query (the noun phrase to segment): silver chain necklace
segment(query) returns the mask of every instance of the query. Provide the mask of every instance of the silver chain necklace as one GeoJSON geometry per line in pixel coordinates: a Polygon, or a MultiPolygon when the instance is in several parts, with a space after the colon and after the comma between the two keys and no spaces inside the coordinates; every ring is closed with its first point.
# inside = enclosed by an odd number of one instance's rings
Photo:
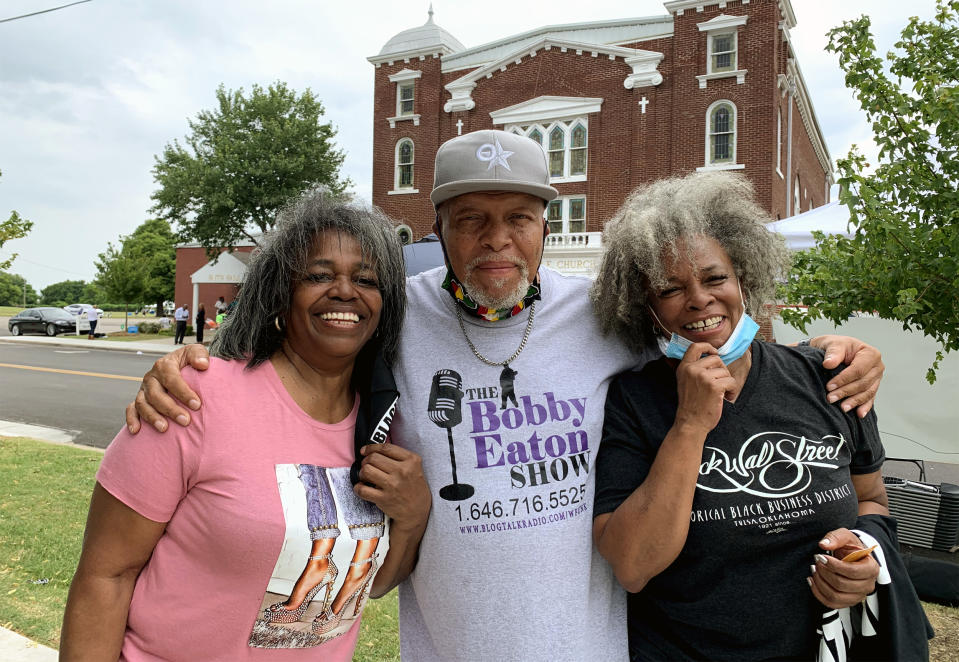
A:
{"type": "Polygon", "coordinates": [[[468,345],[476,357],[489,366],[504,366],[504,374],[510,370],[509,363],[516,359],[525,348],[533,326],[536,301],[533,301],[529,310],[529,317],[525,331],[522,340],[515,352],[507,359],[503,361],[497,362],[492,361],[480,354],[468,335],[465,325],[460,305],[456,304],[456,312],[460,328],[468,345]]]}

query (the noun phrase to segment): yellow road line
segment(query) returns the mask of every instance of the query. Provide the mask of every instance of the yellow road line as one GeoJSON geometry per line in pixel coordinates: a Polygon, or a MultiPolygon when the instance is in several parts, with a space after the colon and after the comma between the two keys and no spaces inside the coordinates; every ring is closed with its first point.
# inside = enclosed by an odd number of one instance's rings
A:
{"type": "Polygon", "coordinates": [[[84,376],[98,377],[103,378],[136,381],[138,382],[142,380],[142,377],[127,376],[102,373],[79,371],[59,369],[21,365],[4,363],[0,363],[0,367],[46,372],[84,376]]]}

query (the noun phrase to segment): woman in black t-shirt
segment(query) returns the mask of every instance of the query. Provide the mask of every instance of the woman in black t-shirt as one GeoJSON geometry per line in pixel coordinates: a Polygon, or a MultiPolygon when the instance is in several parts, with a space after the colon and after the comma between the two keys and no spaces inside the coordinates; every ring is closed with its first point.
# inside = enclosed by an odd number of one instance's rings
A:
{"type": "Polygon", "coordinates": [[[856,605],[874,591],[881,569],[879,560],[897,551],[883,548],[856,561],[840,560],[873,542],[852,532],[860,516],[889,516],[880,469],[884,456],[874,413],[848,411],[822,397],[836,371],[823,367],[823,353],[810,347],[793,348],[754,341],[758,327],[747,312],[760,313],[788,262],[782,239],[768,231],[747,179],[727,173],[697,173],[682,179],[663,180],[633,194],[606,227],[603,240],[607,252],[591,295],[606,331],[615,332],[636,350],[658,342],[666,357],[616,378],[609,389],[603,437],[598,456],[594,528],[596,545],[628,592],[630,645],[632,659],[810,659],[817,654],[824,611],[856,605]]]}

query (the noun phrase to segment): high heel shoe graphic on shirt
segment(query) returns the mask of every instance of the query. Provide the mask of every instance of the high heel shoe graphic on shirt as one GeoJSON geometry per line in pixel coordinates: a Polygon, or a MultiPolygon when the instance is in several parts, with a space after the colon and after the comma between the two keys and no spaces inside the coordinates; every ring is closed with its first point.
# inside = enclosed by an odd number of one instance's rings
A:
{"type": "Polygon", "coordinates": [[[347,599],[338,612],[333,612],[330,605],[326,604],[324,609],[315,618],[312,624],[312,629],[315,635],[324,635],[334,630],[343,622],[355,620],[358,616],[369,593],[370,585],[378,567],[375,554],[369,558],[351,563],[350,567],[357,567],[369,563],[370,567],[360,584],[347,599]]]}
{"type": "Polygon", "coordinates": [[[332,559],[332,554],[318,556],[310,556],[308,560],[328,560],[328,566],[323,578],[308,592],[298,607],[294,609],[289,609],[286,601],[275,603],[265,609],[264,618],[272,623],[293,623],[299,621],[315,597],[322,589],[326,588],[321,614],[327,610],[332,599],[332,588],[338,574],[338,570],[332,559]]]}

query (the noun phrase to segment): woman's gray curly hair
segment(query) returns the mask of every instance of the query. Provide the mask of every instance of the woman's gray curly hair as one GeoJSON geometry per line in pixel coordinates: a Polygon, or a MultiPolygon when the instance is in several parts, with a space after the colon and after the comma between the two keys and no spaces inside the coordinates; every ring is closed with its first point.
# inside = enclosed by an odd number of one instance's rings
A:
{"type": "Polygon", "coordinates": [[[250,368],[262,363],[281,348],[284,333],[277,329],[275,318],[285,316],[292,305],[294,287],[307,273],[307,263],[318,236],[325,232],[343,232],[358,241],[364,259],[374,266],[382,300],[382,306],[376,337],[366,344],[357,359],[358,366],[371,361],[379,349],[390,366],[395,358],[406,307],[405,272],[401,243],[388,217],[376,207],[366,207],[336,199],[316,190],[290,204],[281,212],[275,229],[267,235],[260,249],[253,254],[237,299],[237,304],[217,334],[211,346],[211,353],[222,358],[247,361],[250,368]]]}
{"type": "Polygon", "coordinates": [[[788,254],[782,237],[767,230],[764,223],[773,219],[755,202],[753,187],[745,177],[727,172],[701,172],[678,178],[664,179],[635,190],[606,225],[603,234],[604,254],[598,275],[590,291],[590,296],[604,333],[616,333],[634,352],[656,343],[656,330],[647,305],[648,289],[666,286],[664,255],[679,258],[678,239],[703,235],[714,238],[728,254],[741,285],[748,312],[755,318],[765,304],[774,300],[776,280],[784,275],[788,265],[788,254]]]}

